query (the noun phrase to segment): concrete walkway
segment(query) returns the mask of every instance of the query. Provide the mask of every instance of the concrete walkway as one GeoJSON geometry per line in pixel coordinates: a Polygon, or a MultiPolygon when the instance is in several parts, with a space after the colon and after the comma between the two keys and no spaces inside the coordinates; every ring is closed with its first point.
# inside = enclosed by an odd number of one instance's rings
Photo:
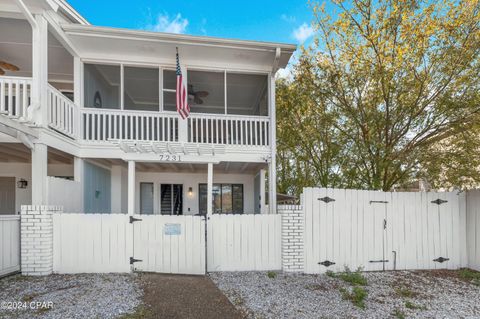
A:
{"type": "Polygon", "coordinates": [[[212,319],[219,318],[239,319],[244,317],[229,301],[226,297],[207,276],[171,275],[148,273],[144,273],[139,276],[140,283],[144,291],[144,300],[148,310],[145,315],[147,318],[205,318],[212,319]]]}

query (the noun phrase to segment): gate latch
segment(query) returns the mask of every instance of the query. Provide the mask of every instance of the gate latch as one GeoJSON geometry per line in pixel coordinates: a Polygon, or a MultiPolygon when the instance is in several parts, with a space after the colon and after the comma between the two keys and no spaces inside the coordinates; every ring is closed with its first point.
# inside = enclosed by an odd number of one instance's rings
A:
{"type": "Polygon", "coordinates": [[[143,260],[132,258],[134,257],[130,257],[129,261],[130,259],[130,265],[132,265],[136,262],[142,262],[143,260]]]}
{"type": "Polygon", "coordinates": [[[130,216],[129,219],[129,223],[132,223],[138,221],[142,221],[142,219],[135,218],[132,216],[130,216]]]}

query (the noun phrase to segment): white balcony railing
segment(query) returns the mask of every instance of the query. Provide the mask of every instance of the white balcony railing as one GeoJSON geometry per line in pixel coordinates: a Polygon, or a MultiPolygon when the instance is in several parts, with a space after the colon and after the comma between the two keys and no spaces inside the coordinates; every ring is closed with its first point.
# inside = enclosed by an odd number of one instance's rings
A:
{"type": "Polygon", "coordinates": [[[84,108],[81,112],[81,116],[82,126],[81,135],[83,139],[89,142],[104,142],[110,140],[126,140],[149,141],[160,141],[171,142],[178,141],[178,116],[155,112],[150,112],[122,110],[94,109],[84,108]]]}
{"type": "Polygon", "coordinates": [[[76,131],[75,133],[76,124],[75,126],[77,108],[73,102],[62,94],[62,93],[50,85],[48,85],[47,91],[47,95],[48,103],[47,101],[48,111],[48,125],[55,130],[69,137],[75,138],[76,131]]]}
{"type": "Polygon", "coordinates": [[[270,119],[267,117],[253,116],[238,116],[224,115],[202,114],[191,114],[188,120],[188,142],[195,143],[203,143],[248,146],[269,146],[269,131],[270,119]]]}
{"type": "Polygon", "coordinates": [[[0,113],[11,117],[23,120],[27,120],[27,109],[30,103],[31,86],[32,82],[31,78],[15,77],[10,77],[2,76],[0,79],[0,113]]]}
{"type": "Polygon", "coordinates": [[[100,109],[84,108],[80,112],[82,127],[80,131],[80,138],[88,142],[97,143],[107,142],[113,140],[157,141],[164,142],[184,142],[200,144],[211,144],[245,146],[259,146],[268,147],[270,143],[269,138],[270,121],[269,117],[251,116],[240,116],[192,113],[186,122],[181,121],[179,115],[175,113],[168,113],[126,110],[100,109]]]}

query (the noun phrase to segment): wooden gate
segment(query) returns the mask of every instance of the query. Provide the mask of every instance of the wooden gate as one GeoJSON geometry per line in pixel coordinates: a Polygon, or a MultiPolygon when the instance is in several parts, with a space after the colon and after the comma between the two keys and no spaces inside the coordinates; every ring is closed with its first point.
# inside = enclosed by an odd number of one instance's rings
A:
{"type": "Polygon", "coordinates": [[[134,266],[134,270],[141,271],[167,273],[190,274],[205,274],[205,218],[202,216],[180,216],[158,215],[135,215],[133,218],[133,234],[134,248],[132,262],[134,266]]]}
{"type": "Polygon", "coordinates": [[[361,267],[367,271],[398,269],[431,269],[446,268],[453,269],[467,266],[465,239],[465,194],[431,192],[425,193],[386,192],[340,189],[316,188],[304,188],[303,203],[305,215],[304,249],[305,273],[321,273],[328,270],[343,271],[345,266],[354,269],[361,267]]]}
{"type": "Polygon", "coordinates": [[[0,277],[15,272],[20,271],[20,215],[0,215],[0,277]]]}

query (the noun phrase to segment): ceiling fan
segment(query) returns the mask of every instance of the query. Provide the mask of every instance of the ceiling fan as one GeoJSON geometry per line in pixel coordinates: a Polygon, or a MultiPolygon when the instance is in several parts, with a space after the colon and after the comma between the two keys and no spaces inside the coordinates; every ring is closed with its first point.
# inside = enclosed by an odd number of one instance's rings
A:
{"type": "Polygon", "coordinates": [[[2,60],[0,60],[0,75],[4,75],[5,74],[5,70],[12,71],[19,71],[19,68],[16,66],[12,64],[6,62],[2,60]]]}
{"type": "Polygon", "coordinates": [[[203,104],[203,100],[201,98],[207,97],[209,94],[209,92],[205,91],[194,91],[193,86],[192,84],[188,85],[188,91],[189,99],[192,100],[193,100],[194,104],[203,104]]]}

